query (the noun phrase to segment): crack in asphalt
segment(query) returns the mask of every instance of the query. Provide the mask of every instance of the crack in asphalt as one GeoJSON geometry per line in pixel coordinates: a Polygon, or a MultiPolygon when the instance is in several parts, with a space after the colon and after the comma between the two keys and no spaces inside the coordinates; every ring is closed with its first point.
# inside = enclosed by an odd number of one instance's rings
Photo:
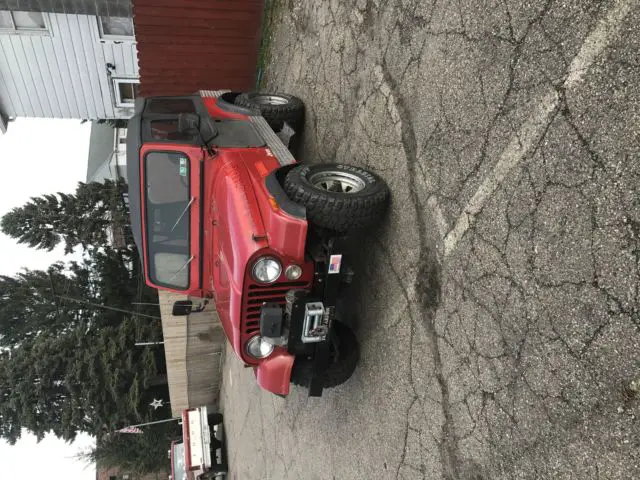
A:
{"type": "Polygon", "coordinates": [[[440,445],[440,452],[445,478],[454,480],[458,478],[457,446],[451,413],[447,383],[442,372],[442,362],[434,323],[437,309],[440,302],[441,288],[441,271],[435,248],[430,245],[426,237],[427,226],[430,222],[426,217],[425,211],[421,204],[416,183],[418,176],[417,142],[410,115],[396,81],[391,74],[385,62],[381,65],[384,81],[389,89],[398,114],[401,127],[402,145],[406,156],[409,184],[409,195],[415,211],[415,217],[418,227],[419,264],[415,282],[415,289],[422,316],[422,320],[429,336],[436,377],[441,393],[441,404],[444,421],[442,428],[442,437],[440,445]]]}
{"type": "MultiPolygon", "coordinates": [[[[634,4],[634,0],[620,0],[601,18],[596,27],[585,39],[580,50],[569,66],[566,77],[562,85],[546,93],[539,102],[531,114],[518,130],[501,154],[499,159],[490,174],[486,177],[457,220],[454,227],[445,237],[444,255],[448,258],[455,250],[458,243],[470,228],[488,200],[494,194],[511,170],[520,164],[534,152],[561,107],[564,92],[582,82],[586,72],[615,36],[625,18],[634,4]]],[[[548,1],[542,14],[550,7],[550,1],[548,1]]]]}

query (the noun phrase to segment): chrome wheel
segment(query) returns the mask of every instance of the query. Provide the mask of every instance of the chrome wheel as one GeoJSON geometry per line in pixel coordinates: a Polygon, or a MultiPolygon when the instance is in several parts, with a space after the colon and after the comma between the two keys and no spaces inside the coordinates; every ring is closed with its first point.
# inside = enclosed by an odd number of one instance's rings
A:
{"type": "Polygon", "coordinates": [[[330,192],[351,194],[356,193],[364,189],[366,185],[364,181],[358,176],[354,174],[342,171],[321,171],[310,175],[309,182],[315,187],[330,192]]]}
{"type": "Polygon", "coordinates": [[[278,95],[262,94],[254,95],[251,100],[256,104],[261,105],[273,105],[280,106],[288,104],[289,100],[286,98],[278,95]]]}

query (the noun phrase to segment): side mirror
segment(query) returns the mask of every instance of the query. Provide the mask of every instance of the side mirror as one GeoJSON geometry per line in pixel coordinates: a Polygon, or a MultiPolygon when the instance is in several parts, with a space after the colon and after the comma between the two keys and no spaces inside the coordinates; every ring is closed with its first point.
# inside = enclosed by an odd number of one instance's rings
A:
{"type": "Polygon", "coordinates": [[[181,113],[178,117],[178,131],[183,132],[190,132],[194,130],[199,130],[200,124],[200,119],[199,115],[192,113],[181,113]]]}
{"type": "Polygon", "coordinates": [[[193,302],[190,300],[179,300],[174,303],[172,311],[172,316],[187,316],[192,313],[193,309],[193,302]]]}
{"type": "Polygon", "coordinates": [[[172,313],[173,316],[186,316],[192,313],[199,313],[205,310],[209,300],[205,300],[200,303],[197,308],[193,308],[193,302],[190,300],[180,300],[175,302],[173,306],[172,313]]]}

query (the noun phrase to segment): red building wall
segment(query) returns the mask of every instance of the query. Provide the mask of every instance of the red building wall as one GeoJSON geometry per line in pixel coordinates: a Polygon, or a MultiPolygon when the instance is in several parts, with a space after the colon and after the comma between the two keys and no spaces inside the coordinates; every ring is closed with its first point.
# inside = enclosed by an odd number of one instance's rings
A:
{"type": "Polygon", "coordinates": [[[260,27],[263,5],[263,0],[134,0],[133,8],[140,72],[140,92],[141,96],[190,94],[202,89],[220,89],[251,90],[254,86],[260,38],[260,27]]]}

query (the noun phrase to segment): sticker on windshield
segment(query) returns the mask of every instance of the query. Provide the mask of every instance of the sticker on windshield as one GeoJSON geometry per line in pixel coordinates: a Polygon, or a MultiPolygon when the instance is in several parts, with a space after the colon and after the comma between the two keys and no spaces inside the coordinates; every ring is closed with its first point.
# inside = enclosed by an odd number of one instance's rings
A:
{"type": "Polygon", "coordinates": [[[180,166],[179,172],[180,176],[186,176],[187,174],[187,170],[186,166],[180,166]]]}

